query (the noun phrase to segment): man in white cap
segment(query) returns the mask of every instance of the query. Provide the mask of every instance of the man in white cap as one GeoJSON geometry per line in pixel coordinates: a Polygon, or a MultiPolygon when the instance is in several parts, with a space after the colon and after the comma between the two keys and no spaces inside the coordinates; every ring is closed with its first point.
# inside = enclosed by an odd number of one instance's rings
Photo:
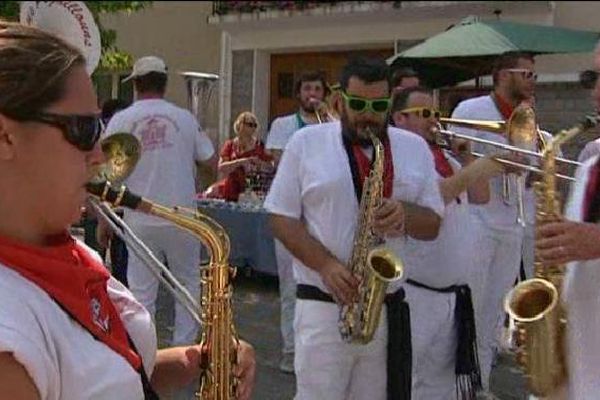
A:
{"type": "MultiPolygon", "coordinates": [[[[135,63],[132,74],[123,80],[133,79],[136,101],[128,108],[114,115],[106,129],[107,136],[120,132],[132,133],[141,142],[141,156],[134,171],[124,182],[133,192],[167,206],[194,207],[196,171],[197,162],[207,163],[215,167],[215,152],[212,142],[198,124],[192,113],[169,102],[164,99],[167,80],[167,68],[163,59],[153,56],[139,58],[135,63]]],[[[178,280],[184,285],[194,298],[199,298],[199,282],[200,244],[195,238],[164,220],[132,211],[126,211],[124,220],[161,261],[165,262],[178,280]]],[[[130,251],[128,278],[130,289],[137,299],[154,315],[159,282],[137,256],[130,251]]],[[[198,326],[184,308],[175,304],[175,327],[172,344],[179,345],[193,343],[196,338],[198,326]]]]}

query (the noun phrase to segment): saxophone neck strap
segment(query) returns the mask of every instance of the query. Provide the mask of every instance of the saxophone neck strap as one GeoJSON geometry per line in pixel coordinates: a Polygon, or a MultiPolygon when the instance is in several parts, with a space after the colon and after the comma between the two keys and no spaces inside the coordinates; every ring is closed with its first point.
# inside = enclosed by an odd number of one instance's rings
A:
{"type": "MultiPolygon", "coordinates": [[[[355,193],[359,204],[362,197],[363,185],[371,170],[375,155],[375,150],[372,146],[372,156],[370,160],[365,154],[361,145],[353,142],[348,136],[342,133],[342,140],[347,155],[355,193]]],[[[393,162],[390,143],[389,139],[387,135],[381,140],[384,147],[384,164],[383,183],[384,187],[383,194],[387,198],[391,197],[393,186],[393,162]]]]}

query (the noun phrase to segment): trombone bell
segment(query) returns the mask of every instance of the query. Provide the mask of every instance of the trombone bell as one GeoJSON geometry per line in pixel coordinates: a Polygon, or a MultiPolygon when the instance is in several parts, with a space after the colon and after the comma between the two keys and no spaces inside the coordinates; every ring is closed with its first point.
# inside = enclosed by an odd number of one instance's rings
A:
{"type": "Polygon", "coordinates": [[[99,182],[108,181],[115,183],[124,181],[133,171],[141,155],[141,145],[138,139],[132,134],[122,132],[110,136],[101,142],[101,147],[105,157],[105,162],[99,166],[95,176],[91,182],[99,182]]]}

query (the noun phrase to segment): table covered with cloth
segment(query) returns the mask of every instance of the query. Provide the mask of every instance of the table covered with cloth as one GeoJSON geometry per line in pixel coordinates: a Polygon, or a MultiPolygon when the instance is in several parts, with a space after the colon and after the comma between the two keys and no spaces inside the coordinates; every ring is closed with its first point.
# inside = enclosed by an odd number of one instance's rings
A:
{"type": "MultiPolygon", "coordinates": [[[[230,202],[214,199],[199,199],[197,203],[199,211],[206,214],[223,226],[229,236],[231,245],[230,265],[240,268],[250,268],[255,271],[275,276],[278,276],[273,234],[268,224],[268,213],[259,205],[230,202]]],[[[207,257],[205,251],[202,257],[207,257]]]]}

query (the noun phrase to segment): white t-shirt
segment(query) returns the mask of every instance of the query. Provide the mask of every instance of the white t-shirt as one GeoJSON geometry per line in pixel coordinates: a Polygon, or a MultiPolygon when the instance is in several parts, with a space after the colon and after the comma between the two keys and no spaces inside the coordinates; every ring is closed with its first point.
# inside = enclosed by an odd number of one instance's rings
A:
{"type": "Polygon", "coordinates": [[[272,123],[266,142],[265,148],[268,149],[284,150],[292,135],[300,128],[298,118],[298,113],[292,114],[276,118],[272,123]]]}
{"type": "MultiPolygon", "coordinates": [[[[473,269],[475,246],[475,238],[470,225],[470,219],[468,197],[467,192],[459,194],[460,203],[454,200],[446,205],[438,236],[434,241],[420,241],[408,237],[403,254],[403,260],[410,268],[408,277],[420,283],[437,288],[442,288],[457,284],[468,284],[468,275],[473,269]]],[[[447,157],[455,173],[460,170],[461,165],[446,152],[447,157]]],[[[438,181],[445,179],[436,172],[438,181]]]]}
{"type": "Polygon", "coordinates": [[[578,162],[583,162],[588,159],[594,156],[599,155],[600,155],[600,138],[595,140],[594,140],[587,143],[580,153],[578,157],[578,162]]]}
{"type": "MultiPolygon", "coordinates": [[[[271,213],[303,220],[310,234],[318,240],[342,262],[347,263],[351,255],[358,215],[358,206],[347,155],[342,140],[340,122],[332,122],[303,128],[293,136],[285,150],[277,173],[263,207],[271,213]]],[[[440,194],[432,156],[426,142],[412,133],[389,127],[389,133],[394,169],[394,177],[392,198],[414,203],[431,209],[442,216],[444,207],[440,194]]],[[[293,265],[296,282],[318,286],[323,292],[328,292],[319,274],[294,258],[293,265]]],[[[403,239],[387,239],[387,245],[402,257],[403,239]]],[[[390,285],[388,291],[395,291],[399,285],[390,285]]]]}
{"type": "MultiPolygon", "coordinates": [[[[95,338],[62,310],[43,290],[14,271],[0,264],[0,352],[11,352],[18,362],[23,365],[35,384],[42,400],[129,400],[139,400],[144,398],[140,375],[123,357],[95,338]]],[[[157,347],[155,328],[150,315],[124,286],[111,277],[108,282],[108,293],[140,355],[147,375],[151,376],[154,366],[157,347]]]]}
{"type": "MultiPolygon", "coordinates": [[[[517,189],[515,175],[509,173],[510,204],[505,204],[502,193],[503,180],[501,176],[490,179],[490,200],[487,204],[471,206],[472,212],[483,221],[486,227],[506,231],[522,232],[522,227],[516,223],[518,211],[517,202],[517,189]]],[[[504,120],[490,95],[486,95],[462,101],[456,108],[451,118],[464,119],[489,120],[494,121],[504,120]]],[[[463,134],[500,143],[507,144],[507,139],[499,134],[451,125],[450,130],[463,134]]],[[[473,151],[485,154],[494,153],[500,150],[496,147],[473,142],[472,147],[473,151]]]]}
{"type": "MultiPolygon", "coordinates": [[[[600,347],[598,343],[598,336],[600,332],[600,258],[591,261],[572,262],[567,265],[563,296],[566,302],[568,339],[567,346],[569,373],[569,399],[592,399],[597,398],[600,391],[600,347]]],[[[577,221],[583,221],[583,202],[588,181],[590,168],[597,162],[598,155],[584,161],[584,165],[578,168],[576,174],[576,182],[572,188],[570,198],[566,208],[565,216],[568,220],[577,221]]]]}
{"type": "MultiPolygon", "coordinates": [[[[130,133],[140,140],[142,147],[141,157],[134,171],[124,182],[132,192],[166,206],[181,206],[190,207],[195,205],[195,196],[196,162],[207,160],[214,154],[214,147],[206,134],[199,126],[194,116],[188,111],[178,107],[162,99],[148,99],[137,101],[130,107],[114,115],[106,129],[107,136],[120,132],[130,133]]],[[[169,224],[162,219],[152,217],[133,211],[126,211],[126,221],[130,223],[156,225],[169,224]]]]}

